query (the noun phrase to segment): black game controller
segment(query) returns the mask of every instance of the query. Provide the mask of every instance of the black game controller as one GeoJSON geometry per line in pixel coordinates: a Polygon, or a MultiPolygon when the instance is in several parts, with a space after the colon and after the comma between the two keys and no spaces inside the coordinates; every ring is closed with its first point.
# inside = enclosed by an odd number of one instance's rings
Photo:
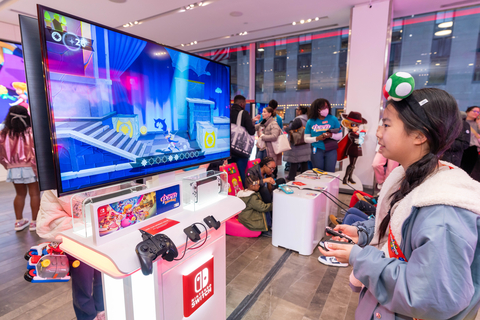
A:
{"type": "Polygon", "coordinates": [[[139,258],[141,266],[142,272],[144,275],[148,275],[152,274],[152,263],[160,254],[162,258],[167,261],[171,261],[178,256],[178,252],[176,247],[172,240],[167,236],[162,234],[158,234],[154,236],[140,229],[142,236],[143,242],[138,243],[135,250],[139,258]]]}

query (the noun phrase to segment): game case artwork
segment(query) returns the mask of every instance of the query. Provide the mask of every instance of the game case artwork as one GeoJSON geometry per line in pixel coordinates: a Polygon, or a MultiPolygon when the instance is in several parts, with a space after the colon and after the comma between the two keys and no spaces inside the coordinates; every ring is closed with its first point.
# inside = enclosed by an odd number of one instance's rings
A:
{"type": "Polygon", "coordinates": [[[152,192],[146,194],[134,197],[107,205],[98,208],[98,214],[99,232],[100,236],[104,236],[138,223],[157,215],[156,192],[152,192]]]}

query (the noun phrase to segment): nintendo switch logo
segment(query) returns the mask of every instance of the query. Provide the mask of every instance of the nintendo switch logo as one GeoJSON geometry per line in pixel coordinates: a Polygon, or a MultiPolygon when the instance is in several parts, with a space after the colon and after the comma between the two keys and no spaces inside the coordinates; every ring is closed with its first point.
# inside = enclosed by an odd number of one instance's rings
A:
{"type": "Polygon", "coordinates": [[[183,276],[183,290],[184,296],[183,300],[184,308],[184,317],[189,317],[201,306],[213,296],[214,292],[214,259],[213,257],[189,274],[183,276]]]}
{"type": "Polygon", "coordinates": [[[205,268],[205,269],[198,273],[195,277],[195,292],[197,293],[199,292],[207,286],[209,277],[209,272],[208,268],[205,268]]]}

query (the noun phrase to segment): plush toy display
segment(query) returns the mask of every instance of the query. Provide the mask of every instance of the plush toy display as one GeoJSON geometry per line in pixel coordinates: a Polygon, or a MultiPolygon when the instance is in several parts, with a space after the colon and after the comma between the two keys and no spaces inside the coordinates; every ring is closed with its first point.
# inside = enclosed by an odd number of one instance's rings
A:
{"type": "Polygon", "coordinates": [[[347,184],[348,181],[353,184],[357,183],[352,178],[352,177],[356,162],[359,156],[362,156],[362,146],[366,132],[365,130],[360,131],[360,125],[367,123],[367,120],[362,117],[361,113],[352,111],[351,113],[341,115],[343,119],[341,123],[344,128],[348,129],[348,133],[339,143],[339,147],[337,150],[337,160],[343,160],[348,156],[350,162],[346,169],[345,175],[343,179],[343,184],[347,184]]]}

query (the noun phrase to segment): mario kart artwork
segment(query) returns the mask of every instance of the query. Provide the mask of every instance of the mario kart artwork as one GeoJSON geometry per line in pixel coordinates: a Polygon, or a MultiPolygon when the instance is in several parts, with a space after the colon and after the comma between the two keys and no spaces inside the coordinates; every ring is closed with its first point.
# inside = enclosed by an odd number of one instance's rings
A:
{"type": "Polygon", "coordinates": [[[98,208],[98,214],[99,232],[100,236],[104,236],[128,227],[156,215],[156,192],[152,192],[147,194],[127,199],[98,208]]]}
{"type": "MultiPolygon", "coordinates": [[[[59,243],[55,242],[47,242],[31,247],[30,250],[24,256],[27,261],[28,259],[27,270],[24,275],[24,279],[29,282],[35,283],[56,282],[66,282],[70,280],[70,265],[68,258],[59,247],[59,243]]],[[[76,259],[71,265],[71,267],[75,268],[79,266],[80,262],[76,259]]]]}

